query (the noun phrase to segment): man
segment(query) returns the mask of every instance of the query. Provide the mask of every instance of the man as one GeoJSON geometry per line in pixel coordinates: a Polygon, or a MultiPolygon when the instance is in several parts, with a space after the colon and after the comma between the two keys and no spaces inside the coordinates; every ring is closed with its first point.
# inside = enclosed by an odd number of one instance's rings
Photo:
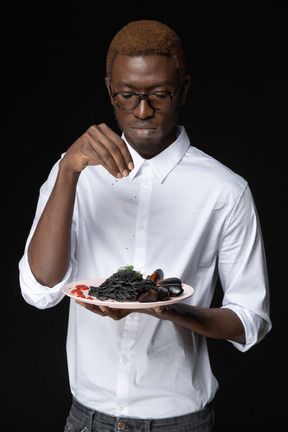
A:
{"type": "Polygon", "coordinates": [[[62,286],[70,281],[109,276],[123,265],[130,264],[147,275],[157,268],[163,268],[165,276],[177,276],[196,289],[194,295],[186,301],[175,305],[133,311],[92,305],[71,300],[67,344],[68,365],[73,404],[64,430],[112,431],[117,430],[142,431],[210,431],[213,427],[213,411],[210,404],[217,390],[218,384],[210,369],[206,337],[230,340],[240,351],[245,351],[263,338],[270,329],[268,288],[265,259],[260,229],[251,193],[245,180],[191,145],[184,127],[176,127],[179,108],[184,104],[190,84],[190,77],[186,75],[184,58],[180,40],[170,28],[156,21],[131,22],[115,36],[108,51],[106,84],[119,126],[123,133],[121,138],[104,123],[89,128],[68,150],[53,168],[47,181],[42,187],[35,218],[20,265],[20,277],[23,296],[30,303],[40,308],[52,307],[63,298],[62,286]],[[219,274],[224,293],[222,308],[209,308],[219,274]]]}

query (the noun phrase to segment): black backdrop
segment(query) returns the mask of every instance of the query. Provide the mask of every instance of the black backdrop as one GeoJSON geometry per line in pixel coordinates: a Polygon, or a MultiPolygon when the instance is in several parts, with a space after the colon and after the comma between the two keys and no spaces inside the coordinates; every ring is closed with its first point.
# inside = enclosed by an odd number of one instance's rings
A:
{"type": "MultiPolygon", "coordinates": [[[[284,277],[287,232],[284,217],[285,153],[281,129],[284,122],[284,35],[287,9],[276,1],[249,2],[225,1],[130,3],[126,5],[72,2],[62,7],[46,2],[9,2],[1,19],[4,30],[1,75],[2,110],[1,123],[2,138],[1,151],[2,221],[2,247],[4,259],[2,266],[2,346],[1,365],[4,408],[0,428],[47,432],[63,430],[66,416],[70,406],[70,398],[65,351],[68,305],[67,298],[54,308],[40,311],[26,304],[19,293],[18,265],[35,211],[39,188],[46,178],[50,169],[61,153],[93,123],[106,122],[116,130],[104,83],[106,50],[115,32],[129,21],[136,19],[158,19],[174,28],[184,42],[188,71],[192,76],[190,95],[181,115],[181,123],[186,125],[193,144],[227,165],[249,181],[259,212],[266,248],[271,288],[273,329],[264,341],[245,354],[240,353],[225,341],[209,341],[212,367],[221,385],[215,400],[217,431],[240,431],[277,430],[282,424],[287,375],[284,363],[286,292],[284,277]]],[[[214,303],[218,305],[222,295],[216,294],[214,303]]]]}

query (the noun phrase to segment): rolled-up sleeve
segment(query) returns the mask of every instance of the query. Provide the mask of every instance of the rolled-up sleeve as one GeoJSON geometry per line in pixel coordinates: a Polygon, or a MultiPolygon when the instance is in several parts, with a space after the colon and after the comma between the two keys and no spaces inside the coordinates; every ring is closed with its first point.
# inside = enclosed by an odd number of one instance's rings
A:
{"type": "Polygon", "coordinates": [[[249,188],[247,185],[238,201],[235,205],[227,222],[226,229],[223,236],[219,256],[219,261],[218,265],[220,278],[224,293],[222,307],[229,308],[235,312],[243,324],[246,336],[246,344],[241,344],[232,342],[235,347],[241,351],[246,351],[262,339],[270,330],[272,326],[269,315],[270,311],[270,305],[268,279],[266,261],[262,236],[259,222],[254,202],[249,188]]]}
{"type": "Polygon", "coordinates": [[[230,309],[238,316],[242,323],[244,328],[245,334],[246,343],[242,344],[234,341],[229,341],[240,351],[244,352],[248,350],[265,337],[265,336],[270,330],[272,326],[269,319],[264,319],[259,316],[253,312],[245,308],[239,306],[237,305],[229,304],[224,307],[230,309]]]}
{"type": "Polygon", "coordinates": [[[21,291],[22,295],[26,302],[40,309],[52,307],[59,303],[64,296],[61,288],[67,283],[69,283],[75,274],[77,268],[77,264],[74,255],[76,238],[75,240],[75,215],[73,218],[71,238],[71,255],[70,264],[67,272],[62,281],[53,287],[44,286],[39,283],[34,276],[29,265],[28,254],[28,248],[38,222],[48,200],[56,180],[58,169],[58,161],[52,169],[47,180],[41,187],[35,216],[26,244],[24,254],[19,263],[19,276],[21,291]]]}
{"type": "Polygon", "coordinates": [[[33,274],[30,268],[26,252],[19,263],[20,277],[20,283],[22,295],[26,302],[40,309],[45,309],[54,306],[60,302],[64,296],[62,291],[62,287],[69,282],[71,276],[72,270],[71,264],[65,276],[61,282],[53,287],[44,286],[38,283],[33,274]]]}

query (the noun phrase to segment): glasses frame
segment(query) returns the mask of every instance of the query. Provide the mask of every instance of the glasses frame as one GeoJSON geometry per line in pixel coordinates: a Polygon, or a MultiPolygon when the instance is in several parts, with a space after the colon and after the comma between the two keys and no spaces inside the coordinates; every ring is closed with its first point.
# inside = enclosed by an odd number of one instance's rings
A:
{"type": "Polygon", "coordinates": [[[109,86],[110,96],[114,99],[114,103],[120,110],[127,111],[131,111],[137,108],[140,103],[140,101],[144,99],[148,104],[150,108],[157,111],[161,111],[166,109],[171,105],[173,96],[176,94],[182,83],[181,81],[176,88],[175,90],[171,91],[157,91],[146,93],[139,94],[134,92],[126,91],[112,92],[111,89],[110,82],[109,86]],[[159,93],[166,93],[170,98],[169,104],[166,107],[162,108],[154,108],[151,104],[149,100],[149,96],[150,96],[159,93]],[[137,103],[131,108],[123,108],[119,106],[115,99],[118,94],[124,94],[130,94],[136,96],[137,100],[137,103]]]}

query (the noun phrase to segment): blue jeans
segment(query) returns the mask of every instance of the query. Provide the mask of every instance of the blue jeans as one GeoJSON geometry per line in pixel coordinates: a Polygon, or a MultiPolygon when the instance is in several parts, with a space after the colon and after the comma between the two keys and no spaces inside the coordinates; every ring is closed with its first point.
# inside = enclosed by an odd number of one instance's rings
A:
{"type": "Polygon", "coordinates": [[[114,417],[90,409],[80,404],[77,400],[73,398],[73,403],[65,427],[64,432],[116,432],[120,431],[131,432],[211,432],[213,429],[214,415],[212,407],[210,405],[201,411],[186,415],[172,418],[158,419],[147,419],[145,420],[121,417],[114,417]]]}

